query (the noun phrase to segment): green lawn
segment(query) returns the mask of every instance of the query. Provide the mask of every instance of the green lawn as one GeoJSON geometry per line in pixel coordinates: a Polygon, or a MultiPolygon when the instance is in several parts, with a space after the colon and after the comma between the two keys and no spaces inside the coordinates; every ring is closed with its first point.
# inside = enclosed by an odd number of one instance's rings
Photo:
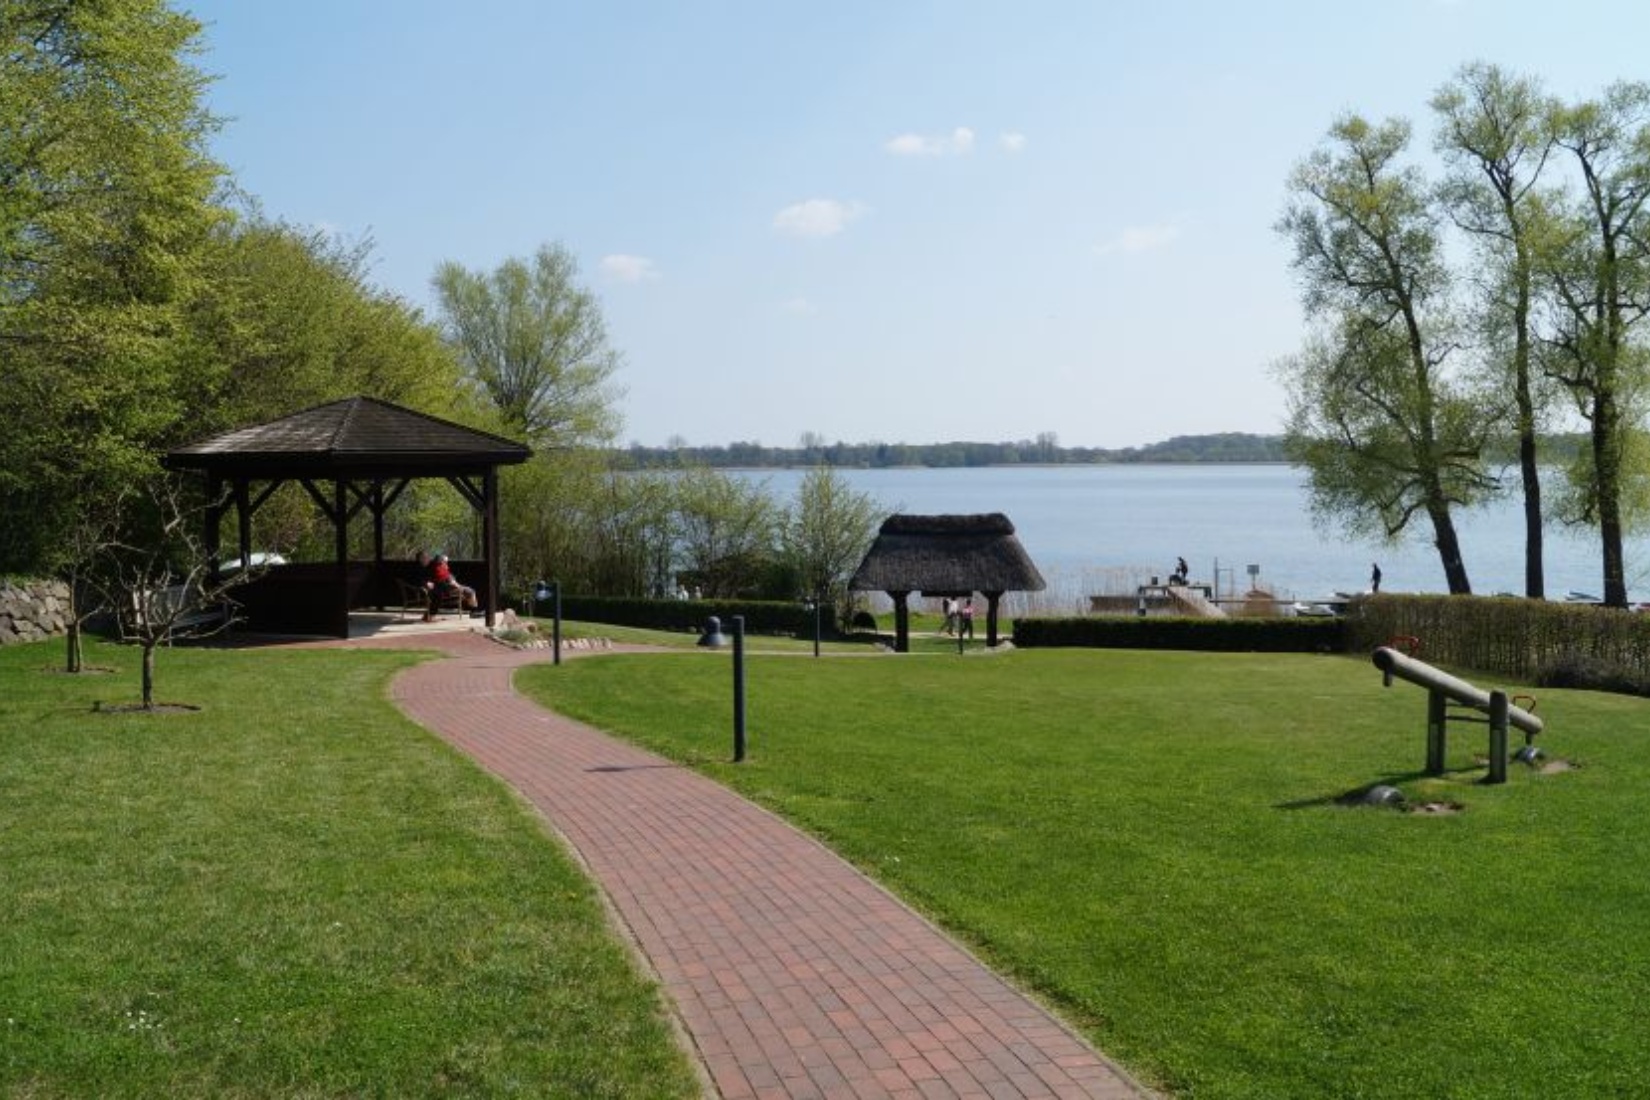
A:
{"type": "Polygon", "coordinates": [[[695,1096],[697,1086],[662,1017],[658,997],[608,930],[590,886],[522,803],[384,701],[387,678],[416,658],[392,653],[173,649],[160,653],[157,698],[201,705],[198,714],[94,715],[93,704],[136,700],[136,651],[95,645],[88,657],[113,675],[59,675],[62,642],[0,649],[0,1095],[23,1097],[260,1097],[695,1096]]]}
{"type": "Polygon", "coordinates": [[[1515,764],[1505,787],[1481,786],[1484,726],[1452,725],[1449,776],[1423,779],[1425,694],[1404,683],[1386,691],[1367,660],[1297,656],[1025,650],[986,657],[816,661],[757,656],[748,663],[751,759],[732,766],[727,662],[613,656],[524,670],[518,684],[552,705],[692,763],[810,829],[1043,994],[1108,1052],[1142,1076],[1186,1097],[1598,1097],[1643,1094],[1650,1066],[1650,701],[1577,692],[1541,691],[1547,751],[1580,767],[1542,775],[1515,764]],[[1377,782],[1397,783],[1414,799],[1459,802],[1461,813],[1430,816],[1337,805],[1338,796],[1377,782]]]}

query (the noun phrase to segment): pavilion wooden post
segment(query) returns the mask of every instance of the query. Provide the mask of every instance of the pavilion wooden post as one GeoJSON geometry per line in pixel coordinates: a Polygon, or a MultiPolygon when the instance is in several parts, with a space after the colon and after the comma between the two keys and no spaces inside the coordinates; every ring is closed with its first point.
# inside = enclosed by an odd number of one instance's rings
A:
{"type": "Polygon", "coordinates": [[[498,477],[496,467],[488,466],[483,475],[483,553],[487,578],[485,622],[489,630],[495,626],[501,580],[499,556],[499,542],[498,477]]]}
{"type": "Polygon", "coordinates": [[[1003,594],[1001,591],[985,593],[988,602],[987,617],[987,642],[988,648],[995,648],[998,644],[998,617],[1000,600],[1003,594]]]}
{"type": "Polygon", "coordinates": [[[253,509],[251,504],[248,479],[244,477],[236,477],[234,484],[234,502],[237,514],[237,538],[240,566],[243,571],[249,569],[251,565],[250,559],[252,540],[251,526],[253,509]]]}
{"type": "Polygon", "coordinates": [[[340,478],[334,481],[333,507],[335,531],[336,576],[340,598],[336,609],[335,630],[339,637],[347,639],[349,635],[349,600],[348,596],[349,570],[347,482],[340,478]]]}
{"type": "Polygon", "coordinates": [[[909,652],[909,622],[908,591],[890,592],[895,608],[895,651],[899,653],[909,652]]]}
{"type": "Polygon", "coordinates": [[[207,505],[205,515],[204,546],[208,560],[208,566],[213,576],[217,575],[221,562],[221,524],[224,510],[221,478],[214,472],[209,472],[207,478],[207,505]]]}
{"type": "Polygon", "coordinates": [[[384,592],[386,585],[383,578],[384,568],[384,482],[382,478],[373,478],[368,505],[373,517],[374,570],[373,577],[373,585],[376,609],[382,612],[385,608],[384,592]]]}

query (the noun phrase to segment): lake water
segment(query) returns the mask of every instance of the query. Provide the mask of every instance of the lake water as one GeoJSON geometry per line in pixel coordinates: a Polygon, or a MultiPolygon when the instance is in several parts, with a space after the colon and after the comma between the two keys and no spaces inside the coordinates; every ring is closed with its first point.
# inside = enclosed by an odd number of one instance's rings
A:
{"type": "MultiPolygon", "coordinates": [[[[1020,541],[1050,584],[1049,600],[1086,607],[1088,593],[1126,593],[1153,574],[1166,578],[1179,555],[1189,560],[1195,583],[1214,583],[1217,568],[1222,593],[1248,588],[1248,566],[1258,565],[1260,582],[1281,596],[1305,599],[1368,589],[1371,562],[1380,562],[1386,591],[1442,592],[1447,589],[1438,557],[1427,538],[1417,537],[1394,547],[1348,539],[1315,529],[1309,516],[1305,474],[1287,465],[1128,465],[1038,467],[847,469],[839,471],[856,490],[871,495],[891,511],[925,514],[1003,512],[1015,524],[1020,541]]],[[[1523,592],[1523,522],[1520,502],[1512,499],[1456,515],[1464,559],[1475,593],[1523,592]]],[[[1546,541],[1546,581],[1548,596],[1561,598],[1569,589],[1598,594],[1602,586],[1597,536],[1550,529],[1546,541]]],[[[1628,579],[1633,600],[1650,598],[1650,544],[1638,539],[1627,546],[1628,579]]],[[[765,483],[779,499],[793,500],[803,470],[739,471],[738,476],[765,483]]]]}

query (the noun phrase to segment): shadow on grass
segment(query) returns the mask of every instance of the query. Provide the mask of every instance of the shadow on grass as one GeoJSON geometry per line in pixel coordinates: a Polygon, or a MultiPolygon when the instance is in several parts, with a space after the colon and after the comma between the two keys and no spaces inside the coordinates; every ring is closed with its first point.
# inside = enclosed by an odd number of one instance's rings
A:
{"type": "Polygon", "coordinates": [[[1313,798],[1277,803],[1274,808],[1282,810],[1299,810],[1323,807],[1354,807],[1364,805],[1366,793],[1378,786],[1397,786],[1429,779],[1452,779],[1472,774],[1482,770],[1480,766],[1447,769],[1441,776],[1432,776],[1424,771],[1412,771],[1387,775],[1340,793],[1313,798]]]}

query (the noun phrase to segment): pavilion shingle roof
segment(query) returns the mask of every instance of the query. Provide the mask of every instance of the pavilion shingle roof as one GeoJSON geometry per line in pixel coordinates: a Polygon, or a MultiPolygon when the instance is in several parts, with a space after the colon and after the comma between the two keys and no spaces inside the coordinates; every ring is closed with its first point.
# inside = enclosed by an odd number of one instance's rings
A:
{"type": "Polygon", "coordinates": [[[944,593],[1042,591],[1047,585],[1015,535],[1014,525],[1001,513],[967,515],[895,515],[888,518],[851,581],[850,589],[867,591],[944,593]]]}
{"type": "Polygon", "coordinates": [[[266,423],[237,429],[176,448],[167,453],[167,465],[179,468],[243,468],[279,464],[295,468],[346,471],[359,468],[397,466],[454,468],[521,463],[532,454],[525,445],[370,397],[357,396],[312,407],[266,423]]]}

